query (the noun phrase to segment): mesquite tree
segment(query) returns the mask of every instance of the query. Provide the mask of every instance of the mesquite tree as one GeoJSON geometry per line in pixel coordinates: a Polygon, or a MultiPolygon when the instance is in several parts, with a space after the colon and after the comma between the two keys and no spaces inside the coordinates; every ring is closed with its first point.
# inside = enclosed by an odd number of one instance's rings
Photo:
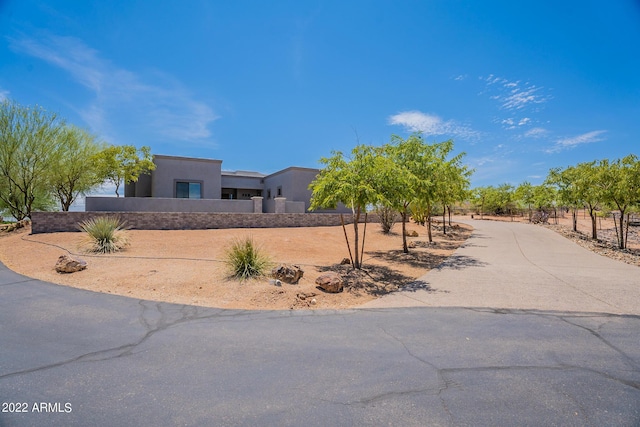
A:
{"type": "Polygon", "coordinates": [[[375,203],[379,200],[377,186],[375,182],[376,176],[376,166],[379,156],[373,148],[365,145],[359,145],[352,150],[350,158],[346,158],[341,151],[334,151],[330,158],[323,158],[319,161],[324,165],[319,174],[309,187],[312,192],[310,210],[326,208],[335,209],[340,202],[351,209],[354,232],[354,253],[351,252],[349,240],[345,230],[345,237],[353,268],[360,269],[362,265],[360,246],[362,244],[362,254],[364,249],[364,237],[360,244],[359,233],[359,223],[362,215],[366,213],[367,206],[375,203]]]}

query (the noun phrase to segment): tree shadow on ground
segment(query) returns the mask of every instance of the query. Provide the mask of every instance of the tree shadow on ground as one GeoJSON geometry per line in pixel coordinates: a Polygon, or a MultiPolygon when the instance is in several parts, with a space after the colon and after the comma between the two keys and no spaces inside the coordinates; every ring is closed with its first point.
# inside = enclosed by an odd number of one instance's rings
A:
{"type": "Polygon", "coordinates": [[[481,261],[477,260],[476,258],[463,255],[454,254],[450,256],[440,264],[433,268],[438,270],[447,269],[461,270],[461,269],[473,267],[484,267],[488,265],[488,263],[481,261]]]}
{"type": "Polygon", "coordinates": [[[326,272],[330,271],[338,273],[342,276],[345,282],[345,291],[357,294],[365,293],[375,296],[382,296],[400,290],[410,290],[415,291],[420,289],[432,291],[429,285],[425,282],[417,280],[398,271],[385,266],[367,264],[361,269],[355,269],[348,265],[336,265],[338,264],[324,267],[318,267],[319,272],[326,272]]]}

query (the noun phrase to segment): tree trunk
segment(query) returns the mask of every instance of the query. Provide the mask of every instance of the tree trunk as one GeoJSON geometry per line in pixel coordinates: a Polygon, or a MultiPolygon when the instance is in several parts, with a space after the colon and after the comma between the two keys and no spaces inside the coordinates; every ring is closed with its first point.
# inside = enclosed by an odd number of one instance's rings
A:
{"type": "Polygon", "coordinates": [[[445,213],[446,213],[444,205],[443,206],[443,212],[442,216],[443,220],[442,222],[443,230],[443,234],[447,235],[446,234],[446,226],[445,213]]]}
{"type": "Polygon", "coordinates": [[[596,214],[594,210],[590,210],[590,215],[592,223],[592,238],[593,240],[597,240],[597,223],[596,214]]]}
{"type": "Polygon", "coordinates": [[[452,225],[451,220],[451,206],[449,205],[447,206],[448,216],[449,226],[451,226],[452,225]]]}
{"type": "Polygon", "coordinates": [[[620,233],[619,246],[620,249],[625,249],[626,247],[626,242],[624,230],[624,214],[625,214],[623,210],[620,210],[620,218],[619,229],[620,233]]]}
{"type": "Polygon", "coordinates": [[[432,228],[431,230],[432,221],[431,212],[428,213],[427,221],[428,239],[429,243],[432,243],[433,239],[432,238],[432,228]]]}
{"type": "Polygon", "coordinates": [[[363,237],[361,249],[360,261],[361,263],[363,262],[364,254],[365,241],[366,237],[366,233],[368,218],[368,212],[365,212],[364,228],[363,233],[363,237]]]}
{"type": "Polygon", "coordinates": [[[359,257],[359,226],[360,208],[358,207],[354,216],[354,241],[355,239],[354,246],[355,257],[354,262],[354,268],[359,269],[361,268],[361,263],[359,257]]]}
{"type": "Polygon", "coordinates": [[[626,248],[628,240],[629,225],[630,219],[630,213],[628,213],[627,216],[625,231],[625,248],[626,248]]]}
{"type": "Polygon", "coordinates": [[[406,209],[401,213],[402,221],[402,229],[403,249],[403,253],[409,253],[408,249],[406,231],[406,222],[407,214],[406,209]]]}
{"type": "Polygon", "coordinates": [[[341,222],[346,242],[348,248],[349,256],[351,263],[352,267],[355,268],[354,260],[352,254],[348,237],[346,230],[343,215],[344,214],[340,214],[341,222]]]}
{"type": "Polygon", "coordinates": [[[572,208],[572,227],[574,232],[577,232],[577,210],[576,208],[572,208]]]}

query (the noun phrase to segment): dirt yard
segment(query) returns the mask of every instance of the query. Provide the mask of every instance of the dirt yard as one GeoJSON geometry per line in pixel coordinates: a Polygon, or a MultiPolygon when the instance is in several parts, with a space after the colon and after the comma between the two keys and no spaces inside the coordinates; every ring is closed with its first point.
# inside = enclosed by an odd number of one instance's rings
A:
{"type": "MultiPolygon", "coordinates": [[[[56,233],[31,235],[29,228],[0,234],[0,259],[6,266],[23,275],[67,286],[143,299],[213,307],[247,309],[320,309],[353,307],[406,286],[439,264],[466,240],[472,231],[470,226],[456,224],[444,235],[440,226],[434,228],[434,244],[429,246],[425,227],[410,223],[408,231],[416,231],[420,236],[407,238],[415,247],[407,254],[402,253],[401,223],[396,225],[391,235],[382,235],[379,224],[373,223],[367,226],[363,270],[355,273],[350,266],[339,266],[340,261],[349,255],[341,227],[288,228],[284,229],[248,229],[155,231],[129,230],[131,245],[123,252],[107,255],[89,255],[79,248],[83,233],[56,233]],[[304,276],[297,285],[283,283],[280,287],[270,283],[268,277],[241,282],[230,278],[224,259],[226,249],[234,239],[251,236],[273,262],[299,265],[304,271],[304,276]],[[315,279],[325,271],[341,272],[349,284],[342,293],[330,294],[316,288],[315,279]],[[58,257],[64,253],[87,261],[87,270],[69,274],[59,274],[53,269],[58,257]]],[[[352,226],[346,226],[352,240],[352,226]]]]}

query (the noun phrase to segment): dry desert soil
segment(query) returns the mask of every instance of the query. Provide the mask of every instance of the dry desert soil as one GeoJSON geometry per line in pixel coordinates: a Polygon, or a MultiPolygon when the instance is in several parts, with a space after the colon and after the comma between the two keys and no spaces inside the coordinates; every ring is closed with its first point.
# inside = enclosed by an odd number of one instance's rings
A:
{"type": "MultiPolygon", "coordinates": [[[[390,235],[383,234],[378,223],[370,223],[367,227],[363,269],[359,272],[338,263],[349,256],[342,227],[327,227],[268,229],[175,230],[167,231],[129,230],[131,245],[122,252],[105,255],[86,254],[81,247],[83,233],[56,233],[31,235],[29,227],[10,233],[2,233],[0,240],[0,259],[7,267],[25,276],[72,287],[142,299],[212,307],[242,309],[319,309],[355,307],[380,296],[406,286],[442,262],[470,236],[471,227],[456,223],[443,234],[441,225],[434,225],[433,244],[429,244],[425,227],[414,224],[408,224],[408,232],[416,231],[419,237],[407,237],[414,246],[407,255],[402,252],[401,224],[397,224],[390,235]],[[226,250],[233,240],[251,236],[274,264],[283,263],[299,265],[305,272],[298,284],[275,285],[266,277],[241,282],[229,277],[228,267],[224,262],[226,250]],[[315,279],[325,271],[337,271],[347,278],[347,285],[342,293],[326,293],[316,287],[315,279]],[[54,269],[58,256],[68,254],[87,261],[88,269],[71,274],[59,274],[54,269]]],[[[353,225],[346,228],[353,242],[353,225]]]]}

